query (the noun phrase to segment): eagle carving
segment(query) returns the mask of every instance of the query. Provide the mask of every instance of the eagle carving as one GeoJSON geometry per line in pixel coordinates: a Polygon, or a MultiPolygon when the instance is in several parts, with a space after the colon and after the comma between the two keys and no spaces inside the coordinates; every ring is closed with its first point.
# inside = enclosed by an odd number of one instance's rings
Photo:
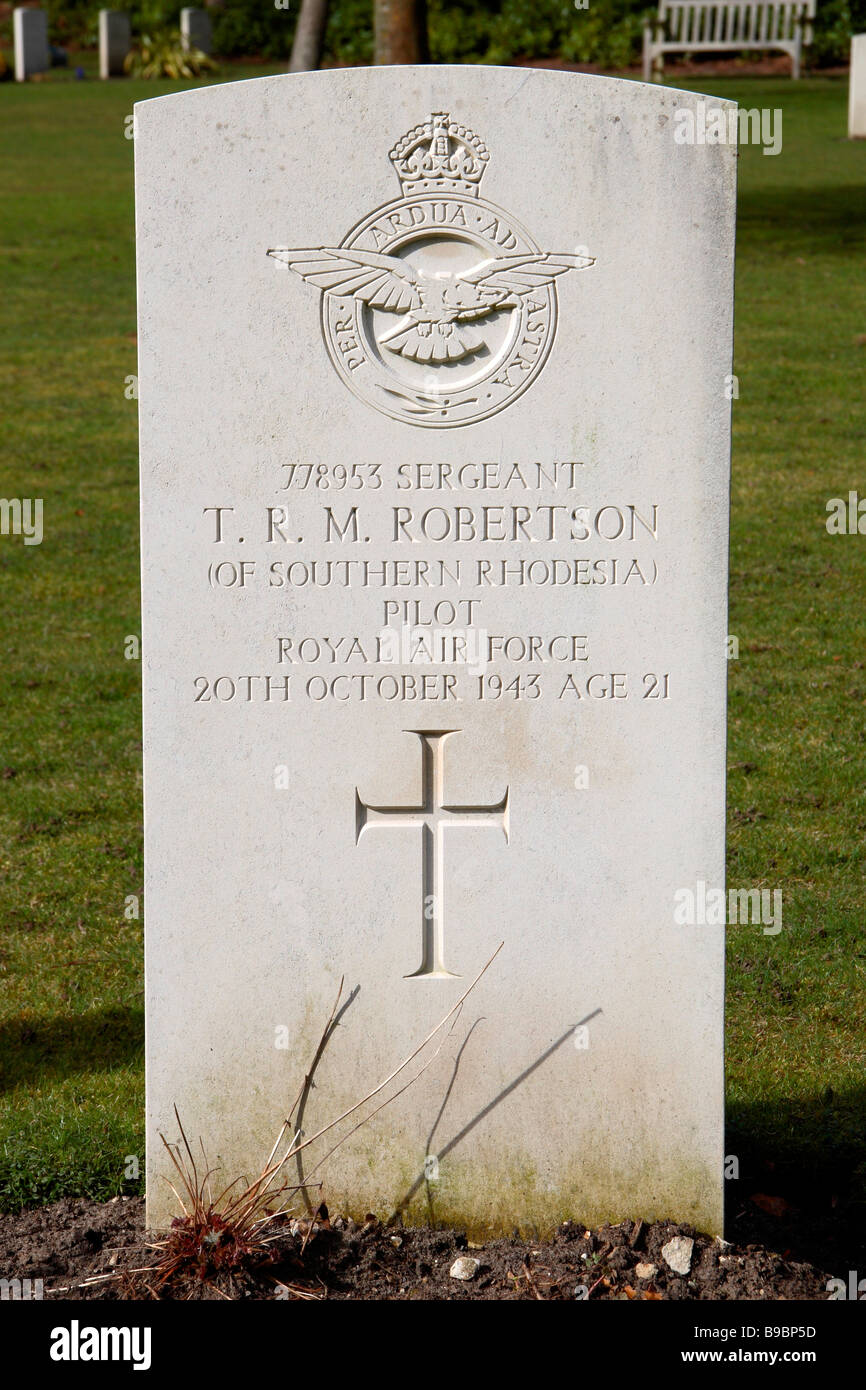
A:
{"type": "Polygon", "coordinates": [[[520,298],[546,286],[570,269],[584,269],[594,264],[594,257],[539,252],[489,258],[461,272],[427,272],[398,257],[362,250],[324,247],[315,249],[270,249],[268,253],[327,295],[356,299],[373,308],[399,316],[399,321],[377,341],[389,351],[421,363],[453,363],[487,349],[483,333],[474,326],[496,312],[519,307],[520,298]]]}

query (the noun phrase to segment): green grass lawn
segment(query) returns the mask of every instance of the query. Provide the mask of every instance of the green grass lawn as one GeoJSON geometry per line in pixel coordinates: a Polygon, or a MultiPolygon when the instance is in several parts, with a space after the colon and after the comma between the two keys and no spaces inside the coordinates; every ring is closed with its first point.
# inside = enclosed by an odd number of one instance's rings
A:
{"type": "MultiPolygon", "coordinates": [[[[125,637],[139,632],[136,406],[124,393],[125,378],[136,371],[131,146],[123,127],[134,101],[179,89],[169,82],[76,82],[59,73],[41,84],[0,86],[0,496],[44,498],[45,543],[37,547],[0,535],[0,1068],[0,1206],[6,1209],[78,1192],[101,1197],[141,1187],[125,1174],[128,1155],[143,1159],[142,922],[124,915],[128,897],[142,894],[139,662],[124,658],[125,637]]],[[[730,632],[739,637],[739,659],[730,663],[729,885],[784,891],[784,928],[776,937],[749,926],[729,929],[729,1149],[807,1165],[834,1154],[864,1189],[866,975],[864,841],[866,829],[866,537],[827,535],[825,501],[866,485],[866,145],[845,140],[846,84],[817,80],[719,80],[703,84],[719,95],[784,112],[784,151],[774,159],[749,146],[741,152],[733,475],[730,632]]],[[[277,69],[231,69],[232,77],[277,69]]]]}

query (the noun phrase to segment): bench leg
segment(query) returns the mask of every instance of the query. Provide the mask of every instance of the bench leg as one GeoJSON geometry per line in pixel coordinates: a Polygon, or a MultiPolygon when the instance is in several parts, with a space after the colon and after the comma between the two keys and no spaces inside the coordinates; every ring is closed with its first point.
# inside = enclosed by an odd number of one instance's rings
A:
{"type": "Polygon", "coordinates": [[[792,79],[797,81],[800,77],[800,48],[799,43],[794,48],[792,52],[792,79]]]}
{"type": "Polygon", "coordinates": [[[643,35],[643,49],[642,53],[643,61],[643,81],[648,83],[651,79],[652,53],[650,35],[649,31],[645,29],[643,35]]]}

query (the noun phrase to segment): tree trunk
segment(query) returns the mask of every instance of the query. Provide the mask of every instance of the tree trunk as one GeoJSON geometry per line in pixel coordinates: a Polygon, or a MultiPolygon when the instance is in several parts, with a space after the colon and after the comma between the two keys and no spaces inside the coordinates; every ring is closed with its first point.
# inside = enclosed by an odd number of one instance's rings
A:
{"type": "Polygon", "coordinates": [[[289,68],[290,72],[315,70],[319,67],[323,49],[328,16],[329,0],[302,0],[295,31],[289,68]]]}
{"type": "Polygon", "coordinates": [[[374,0],[374,60],[376,64],[407,64],[424,63],[429,61],[426,0],[374,0]]]}

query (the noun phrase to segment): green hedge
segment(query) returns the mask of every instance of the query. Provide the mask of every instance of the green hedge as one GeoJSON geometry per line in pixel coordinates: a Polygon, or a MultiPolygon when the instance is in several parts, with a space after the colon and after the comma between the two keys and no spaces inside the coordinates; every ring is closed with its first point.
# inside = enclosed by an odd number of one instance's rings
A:
{"type": "MultiPolygon", "coordinates": [[[[431,55],[434,61],[507,63],[523,57],[558,57],[575,62],[596,62],[613,68],[638,59],[643,17],[656,8],[642,0],[588,0],[587,8],[578,10],[572,0],[429,0],[431,55]]],[[[216,52],[225,57],[260,56],[278,61],[289,56],[299,0],[288,0],[288,8],[278,8],[274,0],[227,0],[211,11],[216,52]]],[[[852,33],[866,31],[866,0],[819,0],[810,63],[823,66],[846,62],[852,33]]],[[[372,61],[372,0],[332,0],[326,43],[326,58],[346,64],[372,61]]],[[[98,0],[45,0],[52,43],[90,46],[96,44],[98,0]]],[[[180,5],[161,0],[133,0],[129,5],[135,33],[178,24],[180,5]]]]}

